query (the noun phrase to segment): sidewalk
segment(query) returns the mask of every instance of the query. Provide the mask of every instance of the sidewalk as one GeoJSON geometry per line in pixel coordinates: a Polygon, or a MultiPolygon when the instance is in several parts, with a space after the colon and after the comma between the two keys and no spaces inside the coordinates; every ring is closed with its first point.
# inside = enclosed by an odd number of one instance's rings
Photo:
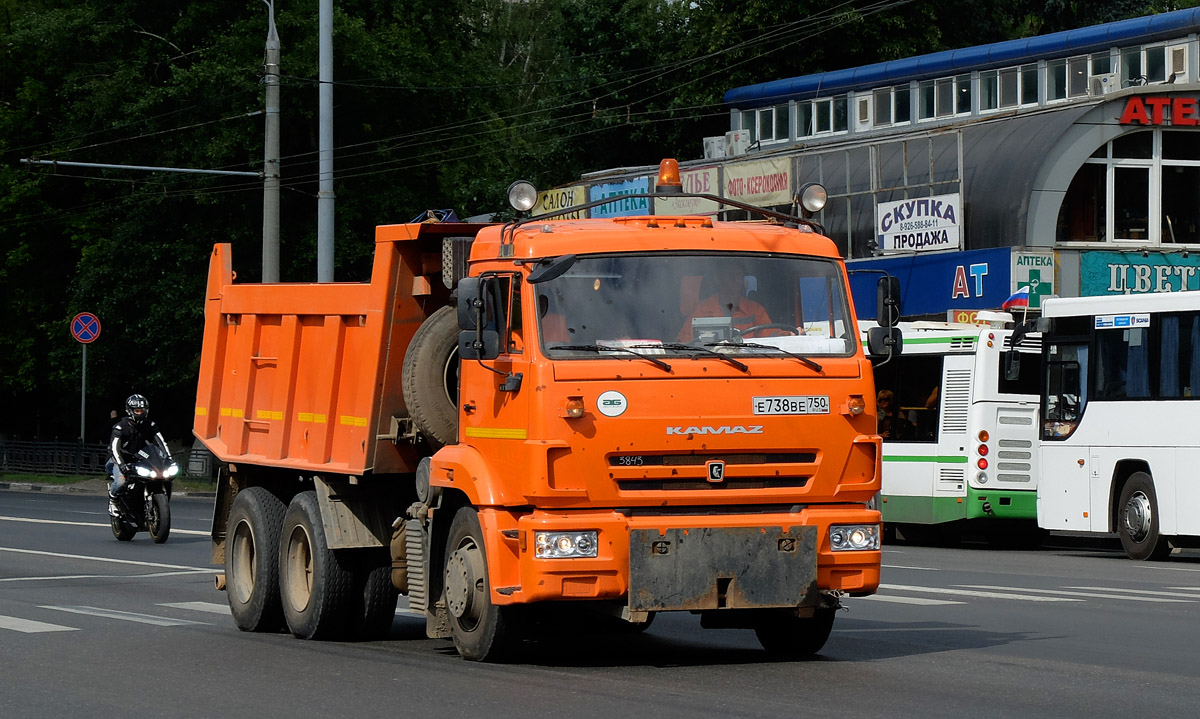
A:
{"type": "MultiPolygon", "coordinates": [[[[0,481],[0,491],[25,492],[62,493],[92,495],[107,495],[108,482],[102,478],[93,478],[67,484],[12,481],[0,481]]],[[[172,491],[172,497],[215,497],[215,491],[186,491],[177,489],[172,491]]]]}

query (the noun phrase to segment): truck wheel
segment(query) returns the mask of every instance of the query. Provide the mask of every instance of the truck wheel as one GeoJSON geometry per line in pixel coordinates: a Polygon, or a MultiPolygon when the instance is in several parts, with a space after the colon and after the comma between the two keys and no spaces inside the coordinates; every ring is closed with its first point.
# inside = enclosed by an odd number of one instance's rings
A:
{"type": "Polygon", "coordinates": [[[402,373],[402,386],[406,405],[413,423],[432,450],[457,442],[458,354],[458,327],[456,309],[448,306],[437,310],[418,328],[406,351],[402,373]]]}
{"type": "Polygon", "coordinates": [[[370,641],[388,638],[395,617],[398,593],[392,583],[390,558],[386,550],[362,550],[354,581],[354,596],[361,599],[361,603],[351,617],[350,636],[359,640],[370,641]]]}
{"type": "Polygon", "coordinates": [[[770,654],[785,658],[803,658],[817,653],[825,644],[831,632],[836,610],[832,608],[817,608],[812,617],[800,618],[785,612],[763,610],[755,623],[755,633],[762,647],[770,654]]]}
{"type": "Polygon", "coordinates": [[[297,494],[291,501],[284,516],[279,552],[279,583],[283,613],[288,627],[294,636],[304,639],[340,639],[346,630],[348,611],[353,605],[351,601],[352,567],[348,566],[347,556],[328,548],[315,491],[310,490],[297,494]]]}
{"type": "Polygon", "coordinates": [[[512,612],[509,608],[496,606],[490,600],[490,586],[486,563],[486,555],[479,521],[476,511],[468,507],[459,510],[452,521],[445,553],[444,578],[444,597],[449,615],[451,632],[456,649],[463,658],[474,661],[501,661],[512,653],[517,641],[515,629],[512,623],[512,612]]]}
{"type": "Polygon", "coordinates": [[[1151,477],[1143,472],[1137,472],[1130,476],[1121,493],[1119,501],[1118,530],[1122,546],[1130,558],[1137,560],[1163,560],[1170,554],[1171,548],[1166,538],[1160,535],[1156,495],[1151,477]]]}
{"type": "Polygon", "coordinates": [[[244,631],[263,632],[276,632],[285,625],[280,604],[277,557],[285,506],[279,498],[263,487],[251,487],[237,493],[228,516],[225,549],[225,563],[227,598],[236,625],[244,631]]]}

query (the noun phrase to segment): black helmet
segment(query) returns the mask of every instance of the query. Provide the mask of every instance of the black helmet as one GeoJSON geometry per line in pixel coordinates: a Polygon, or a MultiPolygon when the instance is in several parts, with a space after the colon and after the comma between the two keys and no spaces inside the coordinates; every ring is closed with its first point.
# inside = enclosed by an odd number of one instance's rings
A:
{"type": "Polygon", "coordinates": [[[143,395],[137,394],[133,394],[127,398],[125,405],[127,414],[133,422],[139,424],[147,419],[149,414],[149,402],[143,395]]]}

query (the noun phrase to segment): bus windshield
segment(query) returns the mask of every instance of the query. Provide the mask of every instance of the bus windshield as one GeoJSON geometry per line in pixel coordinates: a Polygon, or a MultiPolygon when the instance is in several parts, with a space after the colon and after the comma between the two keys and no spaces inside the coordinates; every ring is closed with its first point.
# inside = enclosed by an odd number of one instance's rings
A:
{"type": "Polygon", "coordinates": [[[843,272],[837,261],[822,258],[740,254],[639,253],[580,257],[563,276],[534,285],[541,345],[550,358],[595,357],[598,350],[624,348],[652,354],[690,353],[700,348],[737,355],[796,353],[808,356],[847,356],[857,348],[843,272]]]}

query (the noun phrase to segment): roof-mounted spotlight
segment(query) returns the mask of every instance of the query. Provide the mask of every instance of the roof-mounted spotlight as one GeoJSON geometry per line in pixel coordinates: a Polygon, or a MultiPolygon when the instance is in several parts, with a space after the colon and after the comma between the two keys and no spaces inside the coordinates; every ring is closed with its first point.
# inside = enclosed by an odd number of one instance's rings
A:
{"type": "Polygon", "coordinates": [[[801,208],[802,216],[807,219],[824,209],[828,200],[827,190],[822,184],[811,182],[802,186],[795,196],[794,201],[801,208]]]}
{"type": "Polygon", "coordinates": [[[536,204],[538,193],[535,187],[531,182],[523,180],[519,180],[512,183],[508,189],[507,193],[508,201],[511,207],[519,212],[528,212],[536,204]]]}

